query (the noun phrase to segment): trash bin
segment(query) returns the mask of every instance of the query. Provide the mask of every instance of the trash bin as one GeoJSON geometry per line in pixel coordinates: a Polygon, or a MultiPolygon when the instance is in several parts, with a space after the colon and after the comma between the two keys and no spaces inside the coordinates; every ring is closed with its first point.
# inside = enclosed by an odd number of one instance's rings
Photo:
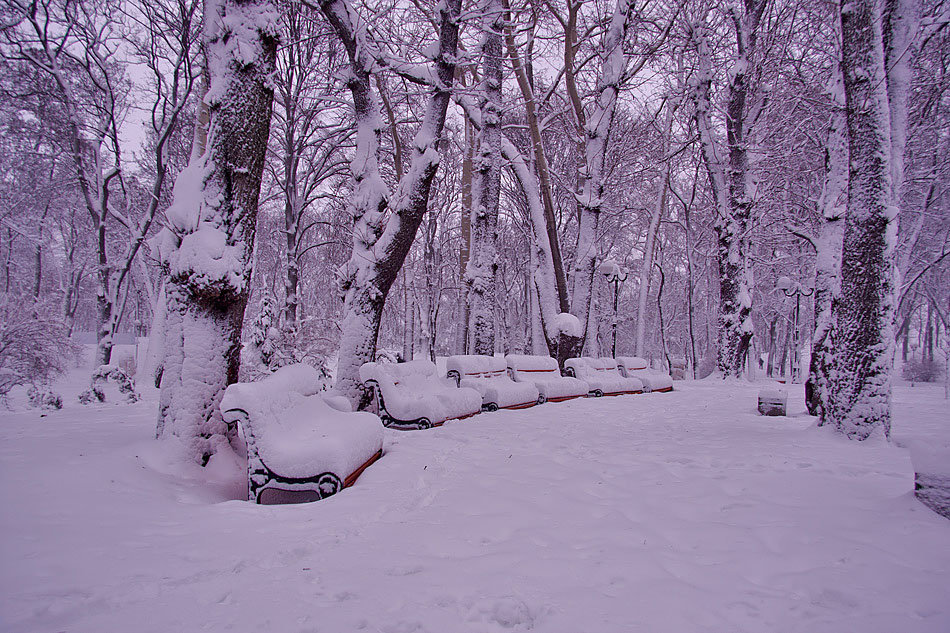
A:
{"type": "Polygon", "coordinates": [[[786,416],[787,392],[781,389],[771,387],[761,390],[758,396],[758,411],[761,415],[770,416],[786,416]]]}

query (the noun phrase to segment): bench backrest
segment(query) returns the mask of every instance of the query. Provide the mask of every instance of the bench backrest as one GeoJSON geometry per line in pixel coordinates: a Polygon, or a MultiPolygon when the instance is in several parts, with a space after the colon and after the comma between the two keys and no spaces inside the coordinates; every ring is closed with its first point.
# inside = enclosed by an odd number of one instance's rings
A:
{"type": "Polygon", "coordinates": [[[569,359],[565,360],[565,367],[571,368],[576,376],[580,378],[587,376],[593,377],[607,375],[619,376],[617,362],[609,358],[582,357],[569,359]]]}
{"type": "MultiPolygon", "coordinates": [[[[318,372],[312,367],[301,363],[281,368],[273,374],[259,381],[251,383],[236,383],[228,386],[219,406],[224,419],[229,425],[239,421],[246,425],[259,427],[273,424],[283,411],[298,406],[305,401],[309,401],[320,407],[325,405],[341,411],[340,404],[327,402],[325,398],[317,396],[321,388],[321,382],[318,372]]],[[[249,442],[254,442],[254,434],[249,428],[245,428],[245,434],[249,442]]]]}
{"type": "Polygon", "coordinates": [[[617,360],[618,364],[623,367],[628,371],[639,370],[643,370],[648,368],[648,361],[641,357],[618,357],[617,360]]]}
{"type": "Polygon", "coordinates": [[[446,358],[446,372],[451,376],[453,372],[458,374],[459,379],[490,379],[507,378],[507,365],[504,358],[484,355],[455,355],[446,358]]]}
{"type": "Polygon", "coordinates": [[[383,390],[394,389],[399,391],[424,392],[444,389],[448,384],[445,379],[439,376],[435,364],[427,360],[415,360],[401,363],[367,363],[361,366],[360,371],[361,380],[365,383],[370,380],[375,380],[383,390]]]}
{"type": "Polygon", "coordinates": [[[553,377],[560,377],[559,367],[556,359],[546,356],[518,355],[507,355],[505,359],[507,367],[511,369],[515,380],[530,380],[536,378],[540,378],[547,379],[553,377]]]}

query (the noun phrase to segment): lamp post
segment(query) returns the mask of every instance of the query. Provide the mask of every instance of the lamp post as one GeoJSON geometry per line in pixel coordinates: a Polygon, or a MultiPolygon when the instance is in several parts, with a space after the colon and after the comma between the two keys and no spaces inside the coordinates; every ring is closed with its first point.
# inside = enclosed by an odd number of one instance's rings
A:
{"type": "Polygon", "coordinates": [[[796,302],[793,317],[793,323],[792,340],[793,350],[791,358],[791,370],[790,383],[797,383],[800,379],[800,364],[799,360],[800,346],[798,339],[799,334],[798,330],[800,314],[800,298],[811,296],[814,292],[814,288],[807,287],[798,282],[793,282],[788,276],[781,276],[776,283],[776,288],[784,293],[788,297],[795,297],[796,302]]]}
{"type": "Polygon", "coordinates": [[[612,357],[616,359],[619,297],[619,291],[622,284],[626,279],[628,275],[617,263],[611,260],[605,260],[601,265],[599,269],[606,279],[608,283],[613,284],[614,291],[613,300],[612,342],[612,357]]]}

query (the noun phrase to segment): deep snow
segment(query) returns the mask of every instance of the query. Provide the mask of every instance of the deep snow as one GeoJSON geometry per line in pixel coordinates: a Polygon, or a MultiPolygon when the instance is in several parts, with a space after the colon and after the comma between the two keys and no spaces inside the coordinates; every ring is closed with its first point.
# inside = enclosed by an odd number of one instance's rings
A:
{"type": "MultiPolygon", "coordinates": [[[[444,633],[522,630],[573,633],[710,631],[944,633],[950,629],[950,523],[915,500],[909,451],[874,439],[859,444],[817,428],[803,412],[801,388],[790,388],[790,418],[764,418],[755,414],[757,383],[677,382],[674,393],[587,399],[482,415],[426,432],[386,432],[386,453],[353,487],[323,502],[294,506],[256,506],[245,502],[242,464],[218,458],[206,469],[179,462],[173,442],[154,441],[155,393],[139,403],[80,407],[67,392],[67,409],[41,417],[38,411],[0,414],[0,630],[12,632],[216,631],[444,633]]],[[[916,450],[950,447],[945,401],[938,387],[898,387],[894,438],[916,450]]]]}

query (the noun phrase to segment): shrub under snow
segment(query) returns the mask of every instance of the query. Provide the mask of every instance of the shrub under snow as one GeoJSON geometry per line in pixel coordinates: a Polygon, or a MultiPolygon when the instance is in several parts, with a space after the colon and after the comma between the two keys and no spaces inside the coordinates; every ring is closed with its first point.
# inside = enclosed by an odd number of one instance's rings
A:
{"type": "Polygon", "coordinates": [[[140,399],[140,395],[136,392],[133,378],[125,371],[117,365],[102,365],[97,368],[91,378],[90,388],[79,395],[79,402],[85,405],[95,402],[104,402],[106,398],[104,387],[109,380],[116,383],[120,392],[125,396],[127,402],[134,403],[140,399]]]}
{"type": "Polygon", "coordinates": [[[57,318],[49,316],[56,310],[44,309],[30,301],[22,301],[18,298],[5,293],[0,293],[0,399],[4,399],[12,388],[21,385],[33,385],[42,384],[66,370],[78,353],[78,347],[69,340],[65,326],[57,318]]]}
{"type": "Polygon", "coordinates": [[[902,373],[904,379],[911,382],[937,382],[942,376],[942,368],[940,363],[934,360],[918,359],[910,359],[904,363],[902,373]]]}

